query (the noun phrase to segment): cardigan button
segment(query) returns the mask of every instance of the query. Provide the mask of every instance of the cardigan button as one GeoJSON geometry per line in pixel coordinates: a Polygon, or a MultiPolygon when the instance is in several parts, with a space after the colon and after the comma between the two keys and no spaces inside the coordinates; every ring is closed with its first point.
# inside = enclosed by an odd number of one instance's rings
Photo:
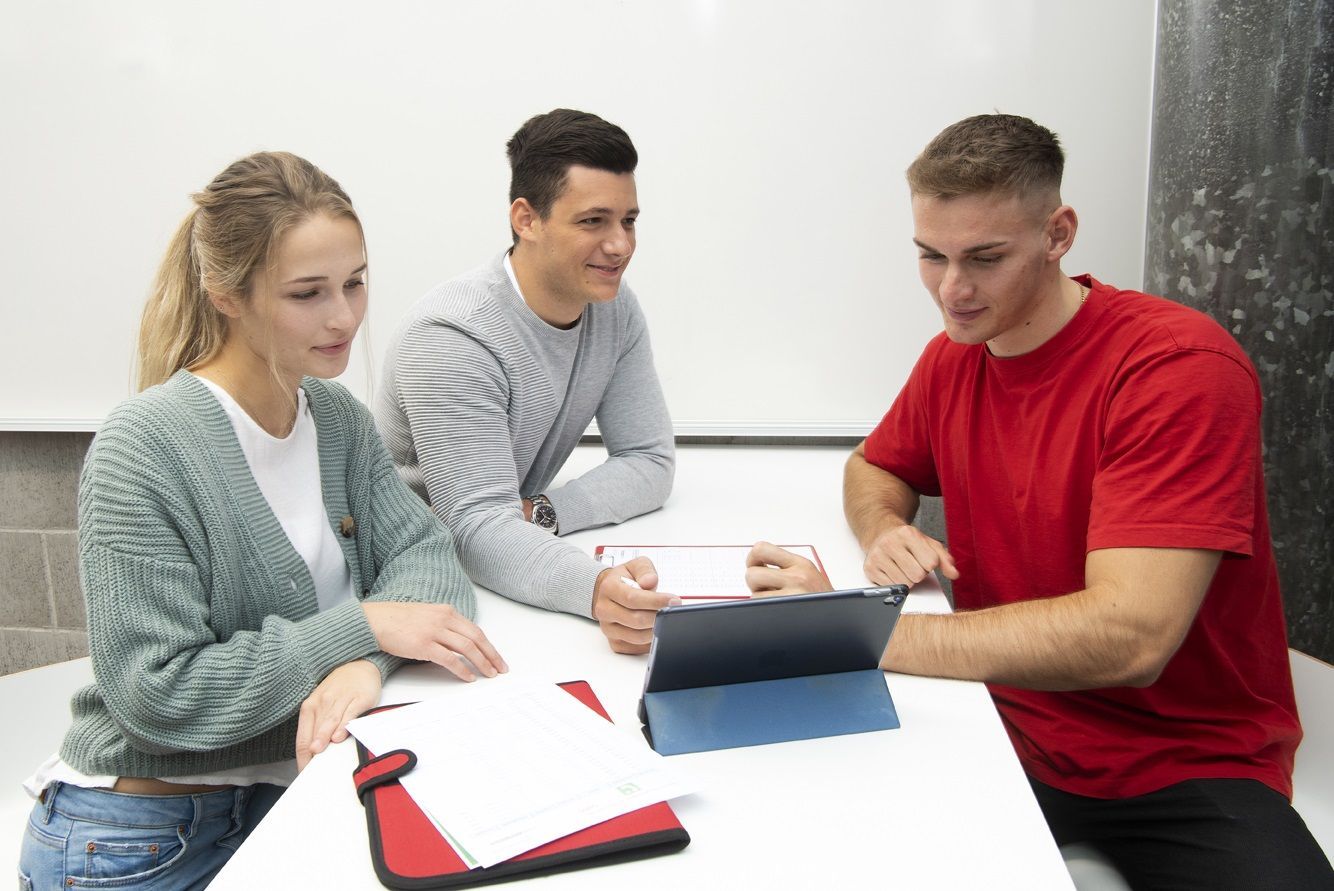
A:
{"type": "Polygon", "coordinates": [[[350,514],[342,518],[339,525],[340,532],[344,538],[350,538],[354,535],[356,528],[355,520],[350,514]]]}

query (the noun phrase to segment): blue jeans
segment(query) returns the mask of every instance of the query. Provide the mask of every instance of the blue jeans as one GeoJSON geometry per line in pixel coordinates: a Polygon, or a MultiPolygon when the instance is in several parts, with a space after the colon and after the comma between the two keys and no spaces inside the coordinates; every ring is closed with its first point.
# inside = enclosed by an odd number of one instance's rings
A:
{"type": "Polygon", "coordinates": [[[260,784],[195,795],[148,796],[118,793],[103,789],[89,789],[54,782],[33,808],[22,844],[19,864],[20,888],[41,891],[72,888],[181,889],[205,887],[281,795],[282,787],[260,784]]]}

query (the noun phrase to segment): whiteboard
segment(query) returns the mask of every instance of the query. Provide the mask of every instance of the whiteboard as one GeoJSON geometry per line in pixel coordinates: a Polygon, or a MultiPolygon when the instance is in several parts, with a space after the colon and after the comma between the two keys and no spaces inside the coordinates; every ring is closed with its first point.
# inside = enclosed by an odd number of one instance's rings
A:
{"type": "Polygon", "coordinates": [[[92,429],[131,389],[131,359],[139,313],[160,256],[194,192],[236,157],[263,148],[304,154],[344,184],[363,218],[371,266],[370,319],[344,383],[367,399],[397,319],[431,286],[486,261],[508,245],[506,140],[528,116],[562,106],[590,110],[626,128],[639,151],[639,249],[626,275],[649,320],[659,370],[678,435],[861,435],[882,415],[941,320],[917,277],[904,169],[936,131],[961,117],[998,110],[1028,115],[1061,134],[1068,156],[1065,196],[1082,217],[1079,239],[1064,268],[1135,288],[1142,282],[1155,13],[1152,1],[952,0],[911,4],[880,0],[467,0],[463,2],[121,2],[4,0],[6,24],[0,36],[0,234],[6,270],[0,331],[0,429],[92,429]]]}

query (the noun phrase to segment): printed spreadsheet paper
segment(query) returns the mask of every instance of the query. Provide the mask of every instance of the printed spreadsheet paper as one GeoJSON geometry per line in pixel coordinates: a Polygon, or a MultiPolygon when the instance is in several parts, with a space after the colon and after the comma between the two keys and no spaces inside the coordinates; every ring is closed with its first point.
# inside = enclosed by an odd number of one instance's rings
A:
{"type": "MultiPolygon", "coordinates": [[[[607,565],[620,565],[640,556],[648,557],[653,562],[659,577],[657,590],[689,600],[726,599],[747,599],[750,595],[745,579],[745,560],[752,546],[635,546],[605,545],[600,548],[599,560],[607,565]]],[[[782,545],[785,549],[819,564],[814,547],[782,545]]]]}
{"type": "Polygon", "coordinates": [[[375,755],[401,748],[417,753],[417,767],[399,781],[470,868],[492,866],[563,836],[629,812],[694,791],[692,783],[645,744],[641,735],[619,729],[553,684],[500,676],[457,688],[440,697],[351,721],[347,728],[375,755]]]}

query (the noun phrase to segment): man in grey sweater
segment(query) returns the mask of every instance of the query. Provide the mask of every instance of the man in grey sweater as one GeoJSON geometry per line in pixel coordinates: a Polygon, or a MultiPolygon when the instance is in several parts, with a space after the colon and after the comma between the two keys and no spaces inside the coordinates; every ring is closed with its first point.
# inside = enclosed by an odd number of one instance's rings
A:
{"type": "Polygon", "coordinates": [[[636,298],[621,279],[635,248],[637,153],[624,130],[588,113],[559,109],[528,120],[510,140],[512,248],[485,265],[432,289],[411,310],[391,340],[375,416],[401,476],[451,529],[465,569],[474,581],[514,600],[597,619],[613,651],[647,652],[655,612],[673,599],[656,591],[657,573],[646,557],[611,569],[555,536],[626,519],[661,507],[670,491],[675,466],[670,420],[654,367],[647,328],[636,298]],[[610,457],[603,464],[560,487],[550,485],[594,417],[610,457]]]}

